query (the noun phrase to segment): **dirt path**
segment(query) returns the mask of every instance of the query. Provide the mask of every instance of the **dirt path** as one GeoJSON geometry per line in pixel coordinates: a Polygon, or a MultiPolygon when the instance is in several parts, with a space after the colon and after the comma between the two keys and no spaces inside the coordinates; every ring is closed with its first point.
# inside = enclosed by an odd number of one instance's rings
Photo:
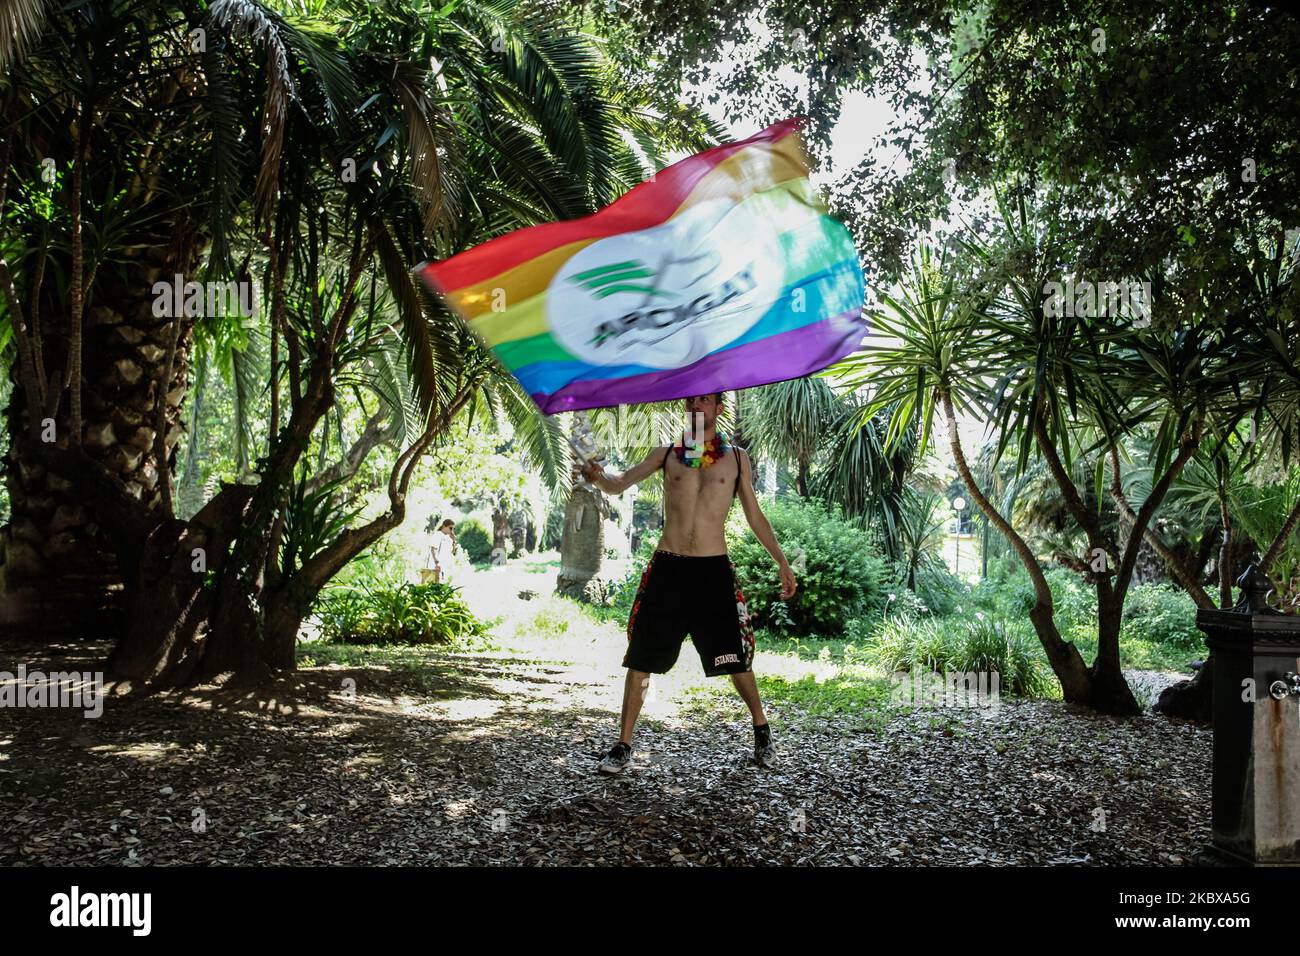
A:
{"type": "MultiPolygon", "coordinates": [[[[213,686],[144,701],[110,700],[97,720],[75,711],[0,709],[0,864],[715,864],[1179,864],[1208,840],[1210,732],[1150,715],[1121,723],[1057,704],[1008,700],[990,709],[895,711],[878,734],[853,729],[859,721],[807,717],[790,705],[770,712],[783,765],[763,771],[752,764],[749,720],[738,702],[722,698],[688,710],[670,693],[654,703],[638,737],[638,761],[623,776],[609,780],[594,773],[600,755],[613,739],[621,680],[608,640],[603,652],[580,664],[534,660],[503,653],[436,654],[414,667],[311,667],[252,696],[213,686]]],[[[93,670],[100,648],[77,646],[52,659],[49,647],[0,646],[0,670],[33,669],[93,670]]]]}

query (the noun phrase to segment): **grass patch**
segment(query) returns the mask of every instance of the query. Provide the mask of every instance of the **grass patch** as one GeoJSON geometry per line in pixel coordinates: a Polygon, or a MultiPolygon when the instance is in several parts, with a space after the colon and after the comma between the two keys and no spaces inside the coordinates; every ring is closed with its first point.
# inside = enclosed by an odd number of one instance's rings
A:
{"type": "Polygon", "coordinates": [[[792,705],[811,717],[825,717],[843,715],[860,718],[862,729],[878,729],[889,718],[891,682],[885,678],[854,673],[841,673],[821,680],[811,674],[794,681],[778,676],[759,676],[758,684],[763,700],[775,707],[792,705]]]}
{"type": "Polygon", "coordinates": [[[447,668],[443,660],[451,650],[418,645],[361,645],[318,642],[299,646],[298,663],[304,667],[381,668],[388,671],[396,683],[409,690],[433,698],[444,698],[462,696],[455,688],[455,682],[448,682],[447,668]]]}

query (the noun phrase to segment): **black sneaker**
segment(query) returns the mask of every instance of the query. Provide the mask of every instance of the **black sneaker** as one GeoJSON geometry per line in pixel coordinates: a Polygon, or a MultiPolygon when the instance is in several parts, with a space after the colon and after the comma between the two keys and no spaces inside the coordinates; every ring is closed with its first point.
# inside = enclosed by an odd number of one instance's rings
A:
{"type": "Polygon", "coordinates": [[[613,774],[620,773],[630,763],[633,750],[631,746],[620,741],[614,745],[601,761],[599,767],[600,773],[613,774]]]}
{"type": "Polygon", "coordinates": [[[776,751],[771,741],[770,725],[765,724],[761,726],[755,726],[755,761],[760,767],[770,768],[774,767],[776,762],[776,751]]]}

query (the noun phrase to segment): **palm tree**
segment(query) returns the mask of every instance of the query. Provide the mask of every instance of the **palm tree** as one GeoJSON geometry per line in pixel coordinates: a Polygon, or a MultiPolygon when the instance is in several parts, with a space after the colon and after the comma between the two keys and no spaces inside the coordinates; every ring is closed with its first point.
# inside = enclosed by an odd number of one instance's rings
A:
{"type": "Polygon", "coordinates": [[[850,393],[835,409],[818,451],[819,465],[810,483],[810,494],[829,503],[838,504],[847,516],[856,517],[865,525],[873,524],[878,530],[886,553],[891,559],[902,560],[908,549],[908,536],[904,528],[906,481],[912,469],[916,448],[916,430],[909,431],[892,447],[886,447],[885,435],[890,419],[889,410],[881,410],[872,415],[861,396],[850,393]]]}
{"type": "Polygon", "coordinates": [[[504,1],[396,8],[337,2],[314,19],[249,0],[203,3],[93,0],[68,7],[27,3],[19,46],[5,34],[0,60],[22,53],[24,69],[4,79],[0,115],[16,172],[11,205],[0,188],[0,285],[5,307],[0,337],[18,380],[8,412],[13,518],[5,533],[0,603],[5,620],[33,624],[60,607],[116,605],[126,618],[114,666],[143,680],[188,679],[218,670],[291,666],[295,625],[325,580],[400,520],[412,468],[458,413],[488,382],[512,388],[474,339],[412,280],[411,267],[517,226],[585,212],[640,178],[643,169],[620,129],[672,143],[675,126],[658,123],[653,105],[606,97],[601,54],[588,37],[541,28],[522,3],[504,1]],[[234,314],[154,315],[153,280],[195,275],[260,280],[268,302],[259,317],[268,346],[270,419],[267,446],[251,470],[257,482],[226,486],[187,520],[176,516],[171,480],[196,327],[219,339],[244,318],[234,314]],[[400,338],[414,406],[408,438],[389,479],[391,509],[375,521],[347,530],[287,574],[279,561],[298,466],[347,375],[365,366],[386,334],[400,338]],[[42,423],[52,416],[58,443],[41,442],[42,423]],[[39,177],[55,156],[53,189],[39,177]]]}
{"type": "Polygon", "coordinates": [[[922,247],[899,294],[882,296],[881,329],[897,341],[874,349],[859,360],[858,384],[875,384],[871,408],[894,407],[890,436],[919,425],[924,448],[935,412],[941,409],[948,423],[949,444],[960,475],[975,502],[1014,549],[1031,578],[1037,599],[1029,614],[1067,699],[1110,713],[1135,713],[1138,707],[1121,673],[1118,636],[1123,604],[1146,529],[1174,479],[1195,452],[1203,426],[1228,392],[1224,340],[1207,321],[1188,320],[1174,333],[1138,329],[1116,317],[1055,314],[1044,305],[1049,281],[1066,273],[1060,227],[1051,216],[997,196],[998,220],[992,241],[971,235],[960,244],[965,259],[954,263],[922,247]],[[1091,668],[1055,627],[1053,598],[1034,548],[987,495],[971,470],[957,430],[957,412],[968,411],[992,423],[998,438],[995,460],[1014,443],[1017,473],[1024,474],[1035,459],[1041,460],[1059,489],[1071,522],[1084,533],[1088,557],[1104,556],[1105,570],[1087,572],[1099,596],[1099,652],[1091,668]],[[1090,456],[1097,462],[1140,424],[1149,423],[1155,436],[1153,461],[1158,478],[1134,518],[1123,550],[1105,519],[1099,464],[1094,482],[1075,483],[1075,463],[1090,456]]]}
{"type": "Polygon", "coordinates": [[[805,376],[748,390],[745,422],[747,437],[755,451],[781,462],[792,463],[796,471],[796,491],[806,498],[810,493],[811,468],[820,444],[841,410],[840,400],[825,378],[818,376],[805,376]]]}
{"type": "Polygon", "coordinates": [[[946,500],[942,495],[905,488],[901,496],[897,535],[900,562],[903,568],[905,586],[911,591],[916,592],[918,573],[943,563],[939,556],[944,543],[948,509],[946,500]]]}
{"type": "MultiPolygon", "coordinates": [[[[1211,431],[1212,448],[1201,453],[1213,471],[1200,476],[1203,503],[1212,495],[1223,533],[1218,565],[1221,606],[1231,605],[1235,555],[1247,536],[1254,538],[1262,550],[1255,567],[1260,574],[1272,577],[1274,593],[1285,603],[1295,598],[1296,529],[1300,526],[1300,487],[1286,478],[1300,433],[1300,333],[1291,309],[1296,269],[1300,262],[1300,242],[1276,234],[1248,247],[1237,281],[1238,295],[1229,305],[1228,328],[1232,331],[1230,371],[1231,395],[1221,396],[1220,422],[1211,431]],[[1262,521],[1256,511],[1260,498],[1243,479],[1249,471],[1271,472],[1276,493],[1262,521]],[[1234,526],[1243,526],[1247,535],[1236,534],[1234,526]]],[[[1166,688],[1153,708],[1170,716],[1212,719],[1214,653],[1210,653],[1195,678],[1166,688]]],[[[1215,606],[1202,591],[1198,596],[1199,582],[1182,578],[1184,585],[1202,608],[1215,606]]]]}

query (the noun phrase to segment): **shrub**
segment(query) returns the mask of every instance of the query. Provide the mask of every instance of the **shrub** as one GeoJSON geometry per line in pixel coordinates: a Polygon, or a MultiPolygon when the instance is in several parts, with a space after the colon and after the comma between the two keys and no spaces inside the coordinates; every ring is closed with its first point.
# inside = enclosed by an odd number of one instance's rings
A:
{"type": "Polygon", "coordinates": [[[884,606],[885,598],[886,563],[873,552],[868,534],[843,518],[838,508],[829,510],[817,503],[794,498],[779,498],[764,508],[783,551],[796,569],[799,586],[794,597],[786,602],[778,600],[781,588],[778,570],[765,548],[749,530],[739,509],[733,512],[727,528],[728,548],[755,627],[765,627],[778,635],[839,635],[849,620],[884,606]]]}
{"type": "Polygon", "coordinates": [[[1126,597],[1121,626],[1121,640],[1136,639],[1175,646],[1181,649],[1204,650],[1204,634],[1196,626],[1196,604],[1183,590],[1163,584],[1144,584],[1132,587],[1126,597]]]}
{"type": "MultiPolygon", "coordinates": [[[[939,560],[923,564],[916,572],[916,596],[928,612],[942,616],[954,613],[961,602],[968,587],[939,560]]],[[[899,590],[905,590],[905,578],[896,582],[899,590]]]]}
{"type": "Polygon", "coordinates": [[[930,615],[931,609],[914,593],[901,584],[896,584],[885,596],[885,603],[882,609],[881,616],[887,618],[917,619],[930,615]]]}
{"type": "Polygon", "coordinates": [[[467,518],[459,523],[456,530],[458,543],[470,561],[476,563],[484,563],[490,559],[492,548],[492,536],[490,532],[478,518],[467,518]]]}
{"type": "MultiPolygon", "coordinates": [[[[1093,586],[1085,582],[1077,572],[1060,566],[1047,568],[1044,572],[1053,594],[1056,623],[1063,635],[1068,631],[1082,628],[1095,633],[1097,616],[1096,592],[1093,586]]],[[[1026,583],[1032,595],[1032,587],[1026,573],[1026,583]]],[[[1032,597],[1030,603],[1032,609],[1032,597]]]]}
{"type": "Polygon", "coordinates": [[[402,583],[395,586],[363,586],[358,589],[334,591],[319,599],[315,606],[324,640],[335,643],[368,644],[402,644],[451,643],[469,636],[482,636],[487,630],[459,596],[459,589],[445,583],[412,584],[402,583]]]}
{"type": "Polygon", "coordinates": [[[942,670],[957,652],[953,636],[952,622],[932,619],[891,618],[882,623],[867,654],[868,661],[887,672],[909,671],[913,669],[942,670]]]}
{"type": "Polygon", "coordinates": [[[872,663],[890,673],[918,670],[944,672],[996,672],[999,676],[999,693],[1041,697],[1051,693],[1053,679],[1041,654],[1040,645],[1030,629],[1001,620],[974,617],[961,619],[885,620],[866,656],[872,663]]]}
{"type": "MultiPolygon", "coordinates": [[[[994,617],[1012,620],[1026,619],[1036,602],[1036,595],[1029,575],[1017,560],[990,561],[989,577],[973,587],[970,594],[959,603],[984,611],[994,617]]],[[[1043,571],[1053,595],[1054,621],[1064,637],[1075,629],[1096,630],[1096,592],[1074,571],[1060,567],[1048,567],[1043,571]]]]}
{"type": "Polygon", "coordinates": [[[1031,697],[1047,697],[1055,681],[1042,655],[1041,644],[1031,628],[992,618],[976,619],[966,621],[961,646],[961,654],[950,669],[967,672],[995,671],[999,674],[1000,692],[1031,697]]]}

